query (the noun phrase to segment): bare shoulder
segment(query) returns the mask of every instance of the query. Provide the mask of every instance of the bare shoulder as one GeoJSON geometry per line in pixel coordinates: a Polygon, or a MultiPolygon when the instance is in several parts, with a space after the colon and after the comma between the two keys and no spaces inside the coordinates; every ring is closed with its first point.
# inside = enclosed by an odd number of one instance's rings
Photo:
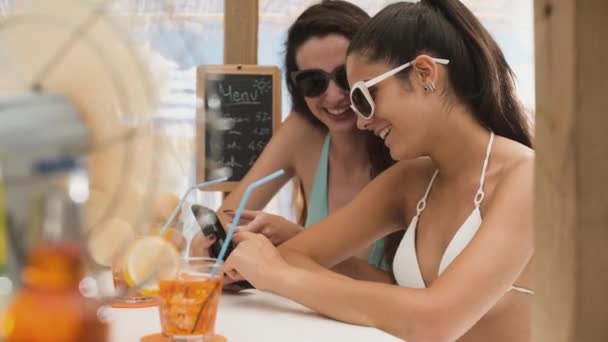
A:
{"type": "Polygon", "coordinates": [[[533,149],[520,143],[507,138],[499,137],[497,140],[497,148],[498,146],[497,156],[501,161],[501,169],[497,185],[505,182],[512,178],[533,178],[534,169],[535,153],[533,149]]]}
{"type": "Polygon", "coordinates": [[[296,165],[302,160],[310,160],[313,156],[309,153],[318,152],[323,141],[324,134],[323,130],[313,125],[300,114],[296,112],[292,112],[283,122],[277,133],[274,134],[269,144],[273,158],[283,158],[291,160],[290,164],[296,165]]]}
{"type": "Polygon", "coordinates": [[[285,120],[281,126],[280,131],[289,136],[290,139],[295,142],[303,142],[312,138],[322,138],[325,136],[325,132],[321,129],[313,124],[300,113],[296,112],[291,112],[285,120]]]}
{"type": "Polygon", "coordinates": [[[327,132],[325,129],[314,125],[300,113],[296,112],[292,112],[283,123],[280,130],[282,139],[286,149],[289,153],[293,155],[295,165],[305,165],[309,164],[311,160],[317,160],[327,132]]]}
{"type": "Polygon", "coordinates": [[[517,201],[519,205],[530,206],[532,202],[534,173],[535,155],[534,150],[524,145],[512,140],[500,137],[497,142],[494,158],[498,159],[500,165],[495,175],[493,194],[488,202],[498,202],[507,203],[517,201]]]}
{"type": "Polygon", "coordinates": [[[534,151],[526,146],[510,141],[509,149],[502,151],[508,159],[502,161],[501,169],[497,176],[491,198],[484,200],[484,228],[505,244],[514,243],[522,255],[531,256],[533,250],[534,212],[534,151]]]}

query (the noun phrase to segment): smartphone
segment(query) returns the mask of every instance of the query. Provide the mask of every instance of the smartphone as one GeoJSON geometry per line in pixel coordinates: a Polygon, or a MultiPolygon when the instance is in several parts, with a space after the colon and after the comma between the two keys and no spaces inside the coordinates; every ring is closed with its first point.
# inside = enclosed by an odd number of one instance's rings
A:
{"type": "MultiPolygon", "coordinates": [[[[193,214],[203,235],[209,239],[214,238],[215,240],[209,248],[210,255],[214,258],[218,257],[221,249],[226,239],[226,231],[221,223],[221,222],[214,211],[204,206],[196,204],[192,204],[191,209],[193,214]]],[[[255,288],[247,281],[240,281],[233,284],[244,289],[255,288]]],[[[225,261],[234,249],[234,244],[232,240],[227,249],[222,261],[225,261]]]]}

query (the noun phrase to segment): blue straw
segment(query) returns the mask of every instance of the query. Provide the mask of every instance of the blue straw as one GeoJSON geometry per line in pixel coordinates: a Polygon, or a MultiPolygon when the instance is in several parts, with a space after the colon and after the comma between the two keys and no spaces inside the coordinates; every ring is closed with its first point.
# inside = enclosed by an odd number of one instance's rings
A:
{"type": "Polygon", "coordinates": [[[277,171],[250,184],[247,188],[240,202],[236,212],[235,216],[227,233],[226,238],[219,253],[215,264],[213,269],[211,273],[211,277],[215,276],[219,268],[219,264],[223,259],[237,226],[237,224],[240,220],[240,217],[244,209],[246,203],[250,195],[254,189],[266,183],[271,181],[285,173],[283,169],[277,171]]]}
{"type": "Polygon", "coordinates": [[[185,200],[189,193],[195,189],[199,189],[207,187],[226,181],[229,177],[221,177],[221,178],[201,183],[191,186],[182,197],[177,205],[174,209],[171,215],[164,225],[160,231],[159,235],[162,236],[166,230],[175,218],[179,210],[185,201],[185,200]]]}

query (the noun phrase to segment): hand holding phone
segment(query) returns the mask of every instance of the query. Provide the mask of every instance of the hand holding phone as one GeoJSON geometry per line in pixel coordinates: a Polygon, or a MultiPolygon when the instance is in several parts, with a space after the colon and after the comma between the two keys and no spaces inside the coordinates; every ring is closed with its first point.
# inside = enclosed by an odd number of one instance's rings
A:
{"type": "MultiPolygon", "coordinates": [[[[198,224],[202,234],[209,240],[213,240],[213,242],[209,248],[210,257],[217,258],[226,238],[226,232],[219,219],[214,211],[202,205],[195,204],[191,206],[192,212],[198,224]]],[[[237,286],[242,289],[254,288],[248,281],[239,281],[229,285],[237,286]]],[[[234,249],[234,242],[231,241],[226,251],[223,262],[225,261],[234,249]]]]}

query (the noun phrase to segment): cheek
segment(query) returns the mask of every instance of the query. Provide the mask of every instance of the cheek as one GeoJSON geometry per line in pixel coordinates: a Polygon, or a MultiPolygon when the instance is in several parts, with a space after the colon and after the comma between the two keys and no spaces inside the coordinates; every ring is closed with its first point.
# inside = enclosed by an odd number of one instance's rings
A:
{"type": "Polygon", "coordinates": [[[375,97],[376,113],[378,117],[388,121],[393,125],[400,125],[400,122],[410,115],[411,112],[409,104],[407,100],[407,95],[404,94],[388,93],[386,94],[380,94],[375,97]]]}
{"type": "Polygon", "coordinates": [[[309,109],[315,117],[320,117],[319,109],[320,103],[319,98],[312,98],[304,97],[304,99],[309,109]]]}
{"type": "Polygon", "coordinates": [[[428,109],[425,104],[415,95],[402,92],[383,102],[382,110],[385,114],[385,118],[391,122],[394,126],[398,126],[401,130],[409,131],[413,129],[419,130],[424,124],[428,109]]]}
{"type": "Polygon", "coordinates": [[[417,101],[413,101],[402,108],[400,115],[394,120],[393,125],[397,130],[395,137],[399,142],[395,152],[396,156],[392,156],[401,160],[414,158],[426,155],[428,151],[426,148],[428,141],[429,133],[437,125],[441,125],[441,121],[435,121],[431,120],[433,113],[429,111],[426,105],[417,101]]]}
{"type": "Polygon", "coordinates": [[[403,94],[388,101],[383,101],[377,108],[377,116],[391,124],[393,128],[393,139],[391,142],[391,157],[397,160],[409,159],[418,156],[420,142],[425,135],[428,125],[425,117],[428,113],[423,104],[413,96],[407,94],[403,94]]]}

